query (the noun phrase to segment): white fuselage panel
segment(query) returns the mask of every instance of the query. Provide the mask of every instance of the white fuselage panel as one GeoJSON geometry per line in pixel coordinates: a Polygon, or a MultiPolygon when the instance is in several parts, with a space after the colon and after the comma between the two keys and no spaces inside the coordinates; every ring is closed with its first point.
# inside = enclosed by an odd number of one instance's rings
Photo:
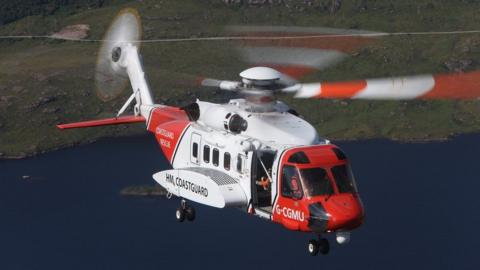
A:
{"type": "MultiPolygon", "coordinates": [[[[288,107],[284,104],[279,102],[273,105],[271,110],[267,112],[257,112],[248,110],[248,106],[243,99],[233,100],[228,104],[215,104],[207,102],[197,101],[200,109],[200,118],[188,126],[178,144],[172,159],[172,165],[175,170],[170,171],[169,174],[196,184],[195,188],[201,191],[202,187],[208,189],[208,199],[203,192],[197,193],[180,189],[176,184],[169,181],[165,172],[156,174],[155,179],[172,193],[178,196],[216,207],[235,206],[241,206],[246,207],[252,198],[251,189],[255,179],[252,180],[252,162],[256,151],[266,151],[276,153],[280,153],[285,149],[292,147],[328,143],[328,141],[320,139],[314,127],[302,119],[288,112],[288,107]],[[225,129],[225,120],[233,114],[237,114],[247,121],[248,125],[247,129],[239,133],[230,132],[225,129]],[[215,171],[220,172],[236,181],[234,185],[217,187],[206,175],[206,171],[215,171]],[[238,192],[239,188],[244,192],[238,192]]],[[[272,183],[272,201],[276,194],[276,183],[272,183]]],[[[272,177],[276,179],[275,171],[278,160],[273,163],[272,177]]],[[[279,158],[278,154],[275,159],[279,158]]]]}
{"type": "Polygon", "coordinates": [[[247,130],[239,134],[259,141],[263,144],[271,144],[287,146],[296,145],[308,145],[317,144],[321,141],[317,132],[313,126],[301,118],[292,114],[287,112],[288,108],[285,104],[281,103],[272,107],[273,110],[269,112],[259,112],[249,111],[248,105],[244,100],[241,99],[232,101],[228,104],[216,104],[207,102],[197,101],[200,108],[200,114],[199,123],[203,123],[205,126],[224,131],[224,121],[225,117],[228,113],[237,114],[247,121],[248,125],[247,130]]]}

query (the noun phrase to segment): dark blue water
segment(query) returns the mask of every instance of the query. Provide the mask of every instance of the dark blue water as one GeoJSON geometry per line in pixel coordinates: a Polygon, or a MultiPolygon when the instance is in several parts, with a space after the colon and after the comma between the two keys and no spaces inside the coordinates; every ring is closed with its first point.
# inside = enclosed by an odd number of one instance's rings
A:
{"type": "Polygon", "coordinates": [[[367,213],[366,224],[353,233],[351,243],[346,246],[333,245],[329,256],[309,257],[305,245],[311,235],[287,231],[279,226],[247,215],[234,209],[220,210],[196,205],[198,219],[193,223],[178,224],[173,216],[178,200],[136,198],[125,198],[117,194],[124,186],[153,183],[151,174],[166,167],[166,163],[153,139],[149,136],[106,140],[90,145],[54,152],[30,159],[13,161],[0,161],[0,269],[162,269],[199,267],[203,269],[244,269],[248,268],[307,269],[407,269],[480,269],[480,195],[480,135],[460,136],[446,143],[406,144],[377,140],[358,142],[339,143],[351,158],[367,213]],[[22,180],[21,175],[31,175],[32,179],[22,180]]]}

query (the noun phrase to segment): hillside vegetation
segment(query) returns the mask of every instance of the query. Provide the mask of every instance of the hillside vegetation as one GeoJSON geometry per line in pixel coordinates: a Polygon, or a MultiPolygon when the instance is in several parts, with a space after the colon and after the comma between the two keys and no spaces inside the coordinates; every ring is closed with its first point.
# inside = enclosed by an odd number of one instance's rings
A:
{"type": "MultiPolygon", "coordinates": [[[[226,25],[261,25],[322,26],[387,32],[410,31],[443,31],[480,29],[479,13],[480,1],[415,0],[389,1],[286,1],[161,0],[127,1],[3,1],[2,7],[9,6],[1,15],[0,35],[48,35],[72,24],[88,24],[90,28],[88,39],[100,39],[116,13],[124,7],[135,7],[141,13],[145,39],[161,38],[224,35],[226,25]],[[44,3],[57,3],[51,10],[44,3]],[[10,15],[6,10],[22,10],[10,15]]],[[[54,124],[113,116],[130,94],[128,90],[115,100],[104,103],[96,97],[93,78],[98,43],[36,39],[0,40],[0,157],[20,157],[74,144],[89,142],[105,136],[121,136],[145,132],[142,124],[68,131],[58,131],[54,124]]],[[[327,100],[294,100],[288,97],[281,97],[318,128],[320,134],[333,140],[344,140],[382,137],[403,140],[427,140],[442,139],[454,134],[480,131],[480,101],[416,101],[402,102],[327,100]]],[[[416,36],[386,37],[360,50],[338,65],[307,77],[305,81],[326,80],[344,80],[399,75],[458,72],[478,70],[480,61],[480,34],[466,34],[447,36],[416,36]]],[[[141,48],[147,74],[157,102],[183,106],[197,98],[224,102],[226,98],[220,91],[196,88],[182,82],[188,74],[235,80],[239,72],[249,66],[238,55],[233,41],[204,41],[179,43],[144,43],[141,48]]]]}

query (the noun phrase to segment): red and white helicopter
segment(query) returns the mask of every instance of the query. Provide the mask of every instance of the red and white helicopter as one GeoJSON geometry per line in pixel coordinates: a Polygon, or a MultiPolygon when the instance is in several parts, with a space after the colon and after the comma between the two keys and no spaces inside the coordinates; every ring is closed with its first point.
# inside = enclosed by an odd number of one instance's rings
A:
{"type": "Polygon", "coordinates": [[[119,14],[107,33],[99,54],[96,77],[100,94],[107,98],[129,79],[133,91],[130,97],[114,118],[57,125],[61,129],[67,129],[144,122],[148,131],[153,133],[164,154],[171,164],[173,169],[156,172],[152,178],[172,195],[182,198],[181,205],[176,211],[177,221],[195,220],[195,209],[185,201],[191,201],[218,208],[232,207],[240,209],[249,214],[278,223],[290,230],[314,233],[319,237],[308,242],[308,252],[312,255],[329,253],[329,241],[321,235],[335,232],[337,243],[342,244],[349,242],[351,231],[359,227],[364,221],[365,213],[351,169],[349,159],[341,149],[319,135],[313,126],[299,116],[286,104],[274,98],[278,93],[292,93],[299,98],[405,99],[423,98],[428,99],[471,99],[479,97],[479,72],[450,75],[430,75],[366,80],[362,81],[326,83],[299,83],[291,77],[269,67],[253,67],[240,73],[241,81],[202,80],[200,84],[239,93],[244,98],[232,99],[226,104],[217,104],[199,100],[185,107],[179,107],[157,104],[153,100],[144,72],[137,42],[140,38],[140,25],[137,13],[133,10],[125,10],[119,14]],[[134,115],[121,116],[134,101],[134,115]]]}

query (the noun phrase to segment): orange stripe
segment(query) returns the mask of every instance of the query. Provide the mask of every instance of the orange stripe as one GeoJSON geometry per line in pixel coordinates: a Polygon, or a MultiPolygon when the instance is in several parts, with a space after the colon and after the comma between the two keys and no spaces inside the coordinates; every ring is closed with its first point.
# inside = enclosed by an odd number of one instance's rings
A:
{"type": "Polygon", "coordinates": [[[458,74],[438,75],[434,76],[435,84],[434,88],[432,90],[419,98],[428,99],[474,99],[480,97],[480,71],[474,71],[476,72],[462,73],[458,74]]]}
{"type": "Polygon", "coordinates": [[[368,83],[364,80],[360,81],[343,82],[329,83],[321,83],[321,93],[315,97],[317,98],[351,98],[360,91],[366,88],[367,84],[368,83]]]}

